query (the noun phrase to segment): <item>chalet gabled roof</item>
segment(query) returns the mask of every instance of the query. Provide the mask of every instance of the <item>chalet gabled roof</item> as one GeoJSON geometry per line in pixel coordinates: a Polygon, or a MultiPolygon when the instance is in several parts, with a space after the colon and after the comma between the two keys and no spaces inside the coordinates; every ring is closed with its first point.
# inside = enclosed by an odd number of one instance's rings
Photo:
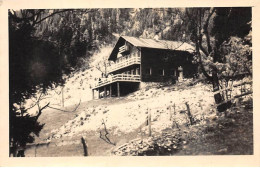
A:
{"type": "Polygon", "coordinates": [[[123,45],[123,42],[126,41],[128,42],[134,46],[144,48],[164,49],[166,50],[185,51],[189,52],[191,53],[195,51],[195,47],[187,43],[178,41],[159,40],[151,39],[147,39],[134,37],[126,36],[121,36],[115,46],[112,52],[109,57],[109,59],[113,59],[116,58],[116,53],[117,53],[120,46],[123,45]]]}
{"type": "Polygon", "coordinates": [[[146,39],[133,37],[127,36],[123,36],[121,37],[132,44],[137,47],[155,48],[162,49],[176,50],[181,51],[189,51],[193,52],[195,50],[194,47],[187,43],[185,43],[178,41],[170,41],[164,40],[146,39]]]}

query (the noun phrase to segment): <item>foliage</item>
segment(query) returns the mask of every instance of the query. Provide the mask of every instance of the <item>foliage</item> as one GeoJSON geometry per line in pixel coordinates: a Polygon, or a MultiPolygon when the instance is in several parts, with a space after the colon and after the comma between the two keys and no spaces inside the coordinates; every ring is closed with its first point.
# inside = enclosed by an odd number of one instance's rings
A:
{"type": "MultiPolygon", "coordinates": [[[[47,89],[52,88],[56,85],[63,84],[63,74],[69,74],[73,69],[82,68],[92,55],[100,56],[100,48],[113,44],[115,40],[114,34],[124,35],[147,38],[154,38],[156,34],[161,39],[188,42],[196,47],[196,52],[195,60],[200,66],[200,70],[207,78],[212,83],[214,91],[219,90],[219,82],[223,79],[229,80],[238,75],[246,73],[252,75],[252,56],[251,48],[252,44],[251,29],[251,8],[168,8],[152,9],[148,8],[142,9],[131,9],[127,8],[113,9],[108,8],[106,9],[82,9],[76,10],[72,9],[54,10],[18,10],[20,11],[9,10],[9,49],[10,118],[10,140],[18,146],[23,146],[28,142],[33,142],[31,132],[37,135],[43,126],[38,123],[34,118],[26,115],[27,108],[22,108],[22,103],[27,99],[35,95],[39,90],[44,93],[47,89]],[[16,108],[14,104],[21,106],[16,108]],[[28,127],[23,125],[28,123],[28,127]]],[[[105,59],[103,55],[101,60],[97,67],[106,74],[106,67],[108,63],[103,62],[105,59]]],[[[215,98],[216,103],[220,103],[222,100],[220,95],[216,93],[215,98]]],[[[43,108],[39,104],[39,111],[43,108]]]]}
{"type": "MultiPolygon", "coordinates": [[[[242,40],[236,38],[243,38],[248,35],[251,28],[251,8],[186,8],[186,14],[187,17],[185,21],[187,25],[187,32],[190,36],[196,47],[196,55],[195,60],[199,63],[201,71],[205,76],[213,85],[213,91],[218,91],[220,88],[220,83],[223,79],[228,82],[230,80],[234,79],[235,74],[245,71],[239,66],[242,62],[246,62],[247,72],[250,72],[251,58],[250,45],[250,38],[242,43],[242,40]]],[[[214,96],[216,104],[223,102],[223,98],[220,93],[216,93],[214,96]]],[[[223,111],[227,108],[222,106],[218,107],[218,111],[223,111]]]]}
{"type": "Polygon", "coordinates": [[[243,39],[236,37],[231,37],[229,41],[222,44],[221,49],[222,53],[220,54],[224,56],[225,63],[218,63],[218,62],[215,64],[218,70],[219,77],[222,78],[231,78],[236,76],[237,75],[246,74],[251,75],[252,71],[252,52],[251,47],[247,44],[244,43],[243,39]]]}
{"type": "Polygon", "coordinates": [[[69,10],[58,10],[54,11],[44,10],[23,10],[17,11],[9,10],[9,74],[9,85],[10,92],[9,97],[10,103],[9,107],[10,131],[10,153],[17,157],[17,149],[25,147],[26,143],[30,143],[34,141],[34,138],[32,134],[38,135],[43,126],[37,120],[41,114],[43,109],[45,109],[48,105],[41,107],[39,101],[40,103],[41,98],[34,104],[38,106],[38,111],[35,116],[30,116],[26,113],[29,108],[24,108],[22,104],[25,100],[35,95],[39,90],[45,93],[48,88],[53,88],[54,85],[63,83],[62,75],[65,69],[64,65],[62,63],[62,58],[56,46],[52,42],[39,39],[40,38],[35,37],[36,25],[42,22],[55,14],[67,11],[69,10]]]}

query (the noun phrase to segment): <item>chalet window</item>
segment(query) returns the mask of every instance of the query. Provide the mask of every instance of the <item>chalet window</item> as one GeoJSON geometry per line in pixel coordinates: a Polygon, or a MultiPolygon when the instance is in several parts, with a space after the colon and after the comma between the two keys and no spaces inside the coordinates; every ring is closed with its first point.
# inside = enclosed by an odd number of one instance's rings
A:
{"type": "Polygon", "coordinates": [[[159,68],[158,73],[160,76],[164,76],[165,74],[164,69],[160,69],[159,68]]]}
{"type": "Polygon", "coordinates": [[[152,75],[152,68],[146,68],[145,73],[147,75],[152,75]]]}
{"type": "Polygon", "coordinates": [[[138,67],[136,70],[136,74],[139,75],[140,75],[140,69],[138,67]]]}
{"type": "Polygon", "coordinates": [[[177,73],[176,69],[171,69],[171,75],[176,76],[177,76],[177,73]]]}

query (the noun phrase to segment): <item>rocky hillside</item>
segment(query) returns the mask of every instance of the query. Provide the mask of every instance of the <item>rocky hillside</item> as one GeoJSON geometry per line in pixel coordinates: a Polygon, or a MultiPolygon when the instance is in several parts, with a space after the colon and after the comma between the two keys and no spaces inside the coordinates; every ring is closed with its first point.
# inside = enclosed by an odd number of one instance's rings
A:
{"type": "MultiPolygon", "coordinates": [[[[81,137],[85,138],[88,146],[88,151],[90,156],[99,155],[160,155],[185,154],[214,154],[251,153],[252,135],[252,119],[243,114],[248,112],[252,115],[252,104],[252,96],[244,97],[241,101],[249,104],[240,104],[246,107],[238,107],[227,111],[229,117],[224,117],[224,114],[217,113],[214,104],[213,94],[210,85],[197,81],[187,79],[182,82],[172,85],[152,83],[140,90],[123,97],[94,100],[82,102],[76,111],[70,111],[66,112],[54,110],[45,110],[39,121],[46,124],[35,144],[42,144],[36,147],[38,156],[82,156],[82,148],[81,137]],[[210,138],[209,135],[216,136],[216,131],[225,137],[226,130],[235,131],[239,128],[244,131],[244,125],[250,132],[243,132],[240,146],[247,147],[246,151],[242,149],[236,152],[229,152],[230,149],[236,150],[229,147],[224,143],[215,144],[203,137],[210,138]],[[209,148],[216,148],[210,150],[199,148],[195,143],[203,140],[207,140],[209,148]],[[149,127],[147,123],[147,116],[151,114],[151,131],[152,137],[149,137],[149,127]],[[191,120],[188,114],[189,109],[193,122],[191,125],[191,120]],[[240,117],[235,113],[241,113],[240,117]],[[250,135],[245,138],[245,134],[250,135]],[[198,149],[191,149],[194,147],[198,149]]],[[[26,152],[26,156],[34,156],[34,144],[29,146],[26,152]]],[[[64,108],[67,110],[73,110],[74,106],[64,108]]],[[[232,139],[233,142],[238,139],[232,139]]],[[[236,138],[241,138],[237,135],[236,138]]]]}
{"type": "MultiPolygon", "coordinates": [[[[125,98],[130,101],[122,104],[111,103],[111,105],[101,105],[93,107],[89,107],[85,110],[84,110],[73,119],[69,121],[57,130],[53,130],[51,136],[54,138],[59,138],[62,136],[72,136],[73,134],[80,133],[83,131],[95,131],[101,127],[103,120],[108,130],[113,129],[113,133],[118,134],[122,132],[127,133],[134,131],[138,128],[145,122],[148,112],[150,112],[152,116],[152,131],[159,132],[166,128],[172,127],[172,121],[179,125],[189,125],[189,120],[186,114],[186,107],[185,102],[189,103],[191,111],[195,120],[199,122],[206,116],[211,116],[211,114],[207,113],[213,104],[213,98],[209,88],[201,83],[185,88],[179,87],[180,85],[162,88],[158,87],[152,87],[138,91],[125,98]]],[[[191,80],[187,80],[183,86],[187,85],[191,80]]]]}

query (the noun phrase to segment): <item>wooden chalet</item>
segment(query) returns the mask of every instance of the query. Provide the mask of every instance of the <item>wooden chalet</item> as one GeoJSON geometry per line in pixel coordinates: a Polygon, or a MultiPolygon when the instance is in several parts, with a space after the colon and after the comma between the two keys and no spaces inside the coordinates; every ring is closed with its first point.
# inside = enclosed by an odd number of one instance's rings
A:
{"type": "Polygon", "coordinates": [[[112,64],[107,68],[109,77],[100,79],[99,81],[92,90],[94,99],[95,91],[98,91],[98,98],[103,97],[108,97],[124,95],[128,93],[136,90],[145,82],[156,82],[177,81],[186,78],[192,77],[197,71],[197,67],[192,62],[193,59],[194,47],[189,44],[181,42],[140,38],[125,36],[120,36],[108,59],[112,64]]]}

